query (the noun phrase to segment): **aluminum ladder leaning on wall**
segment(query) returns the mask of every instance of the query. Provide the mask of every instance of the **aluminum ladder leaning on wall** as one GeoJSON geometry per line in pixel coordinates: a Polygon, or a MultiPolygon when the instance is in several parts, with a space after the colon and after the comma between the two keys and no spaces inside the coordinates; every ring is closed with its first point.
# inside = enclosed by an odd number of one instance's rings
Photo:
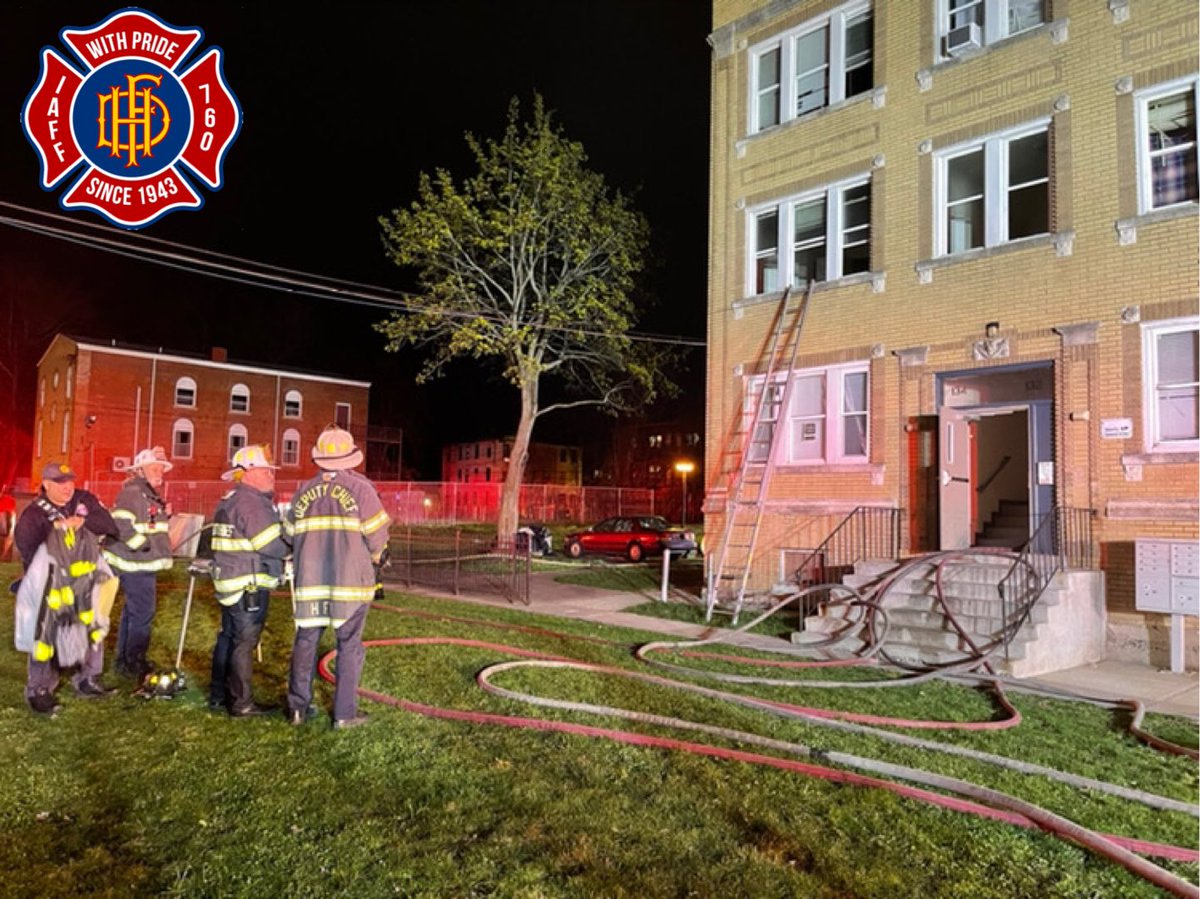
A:
{"type": "MultiPolygon", "coordinates": [[[[791,288],[785,290],[776,316],[769,346],[764,357],[765,367],[761,389],[751,397],[753,409],[748,430],[736,428],[732,437],[739,460],[731,474],[726,502],[724,526],[708,573],[706,597],[706,620],[710,620],[719,602],[732,602],[734,625],[738,620],[749,580],[768,487],[775,468],[781,420],[786,418],[795,379],[791,376],[797,356],[804,322],[816,282],[811,279],[800,303],[792,310],[788,310],[791,288]]],[[[746,414],[744,405],[738,413],[744,423],[746,414]]]]}

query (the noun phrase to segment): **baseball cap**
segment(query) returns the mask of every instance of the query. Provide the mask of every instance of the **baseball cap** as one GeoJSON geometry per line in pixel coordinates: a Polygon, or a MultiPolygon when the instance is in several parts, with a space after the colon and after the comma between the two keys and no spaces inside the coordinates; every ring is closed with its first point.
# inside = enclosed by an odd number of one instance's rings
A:
{"type": "Polygon", "coordinates": [[[43,467],[41,479],[44,481],[48,480],[59,483],[75,480],[77,475],[66,463],[52,462],[43,467]]]}

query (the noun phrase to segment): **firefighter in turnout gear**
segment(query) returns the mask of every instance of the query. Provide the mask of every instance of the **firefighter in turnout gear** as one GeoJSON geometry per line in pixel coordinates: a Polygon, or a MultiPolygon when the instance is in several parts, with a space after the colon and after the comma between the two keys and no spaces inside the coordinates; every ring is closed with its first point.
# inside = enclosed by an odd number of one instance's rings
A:
{"type": "Polygon", "coordinates": [[[140,681],[154,668],[146,658],[156,606],[157,573],[170,568],[173,563],[168,532],[168,519],[172,512],[170,504],[162,498],[163,475],[173,467],[160,446],[137,452],[130,469],[134,474],[122,486],[112,512],[119,532],[119,540],[105,546],[104,556],[119,577],[125,598],[118,629],[115,670],[140,681]]]}
{"type": "Polygon", "coordinates": [[[298,726],[311,717],[312,685],[319,641],[326,626],[336,628],[336,680],[333,704],[333,726],[338,729],[366,723],[366,716],[358,713],[356,692],[365,655],[362,638],[367,609],[375,594],[375,567],[387,546],[390,520],[371,481],[351,470],[363,462],[363,455],[347,431],[330,426],[319,437],[311,458],[322,471],[295,491],[285,527],[293,534],[295,583],[294,612],[297,629],[292,654],[288,699],[290,722],[298,726]]]}
{"type": "Polygon", "coordinates": [[[116,692],[101,682],[104,650],[103,637],[107,627],[107,609],[92,608],[93,589],[108,571],[100,557],[99,538],[116,538],[119,531],[111,515],[89,491],[75,489],[75,474],[67,464],[50,463],[42,471],[42,491],[23,512],[14,528],[14,540],[26,573],[18,593],[17,644],[29,651],[25,697],[32,711],[53,716],[59,709],[55,696],[62,669],[79,665],[72,679],[76,695],[82,698],[104,697],[116,692]],[[76,623],[87,638],[81,658],[77,658],[64,646],[56,645],[76,623]],[[21,626],[23,608],[30,609],[27,628],[21,626]]]}
{"type": "Polygon", "coordinates": [[[271,463],[267,447],[258,445],[243,447],[233,457],[233,468],[221,476],[223,480],[236,482],[234,488],[223,496],[212,518],[213,586],[222,609],[221,626],[213,652],[209,702],[209,709],[227,709],[231,716],[240,718],[260,715],[269,710],[253,702],[251,687],[253,652],[259,641],[268,612],[269,592],[279,585],[290,550],[273,499],[276,466],[271,463]]]}

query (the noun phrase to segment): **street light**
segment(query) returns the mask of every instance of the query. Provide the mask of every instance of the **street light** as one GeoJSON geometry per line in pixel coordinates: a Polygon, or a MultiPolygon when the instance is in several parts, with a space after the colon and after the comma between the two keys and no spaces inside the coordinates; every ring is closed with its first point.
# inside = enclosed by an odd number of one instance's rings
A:
{"type": "Polygon", "coordinates": [[[674,466],[676,472],[680,474],[682,487],[682,502],[681,525],[686,525],[687,503],[687,475],[695,471],[695,464],[689,461],[677,461],[674,466]]]}

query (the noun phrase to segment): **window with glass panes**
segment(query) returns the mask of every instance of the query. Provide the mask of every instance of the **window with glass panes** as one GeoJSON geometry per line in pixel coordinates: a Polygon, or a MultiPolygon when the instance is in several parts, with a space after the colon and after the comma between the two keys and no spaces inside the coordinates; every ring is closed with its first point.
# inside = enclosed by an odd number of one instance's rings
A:
{"type": "Polygon", "coordinates": [[[1185,319],[1143,324],[1143,361],[1144,401],[1146,409],[1146,441],[1148,451],[1195,450],[1200,444],[1200,319],[1185,319]]]}
{"type": "Polygon", "coordinates": [[[1192,78],[1182,82],[1157,87],[1139,94],[1137,100],[1139,155],[1139,204],[1142,213],[1198,200],[1197,163],[1198,159],[1196,117],[1198,86],[1200,80],[1192,78]]]}
{"type": "MultiPolygon", "coordinates": [[[[755,438],[750,443],[750,461],[764,461],[777,428],[782,424],[782,445],[777,448],[776,461],[781,464],[803,464],[865,462],[869,453],[869,373],[865,362],[793,372],[791,390],[786,411],[782,407],[785,382],[781,377],[771,384],[755,438]]],[[[749,381],[744,415],[748,425],[753,419],[753,411],[763,389],[764,379],[759,377],[749,381]]]]}
{"type": "Polygon", "coordinates": [[[814,281],[823,282],[870,270],[870,236],[871,190],[869,180],[855,180],[786,200],[770,207],[750,211],[752,276],[748,289],[754,294],[770,293],[787,284],[801,288],[814,281]],[[780,245],[788,250],[781,259],[780,245]]]}
{"type": "Polygon", "coordinates": [[[950,31],[972,25],[977,26],[980,41],[985,45],[990,44],[1038,26],[1046,21],[1045,0],[937,0],[941,7],[939,31],[942,39],[944,56],[946,54],[945,37],[950,31]]]}
{"type": "Polygon", "coordinates": [[[750,132],[758,132],[873,89],[873,14],[870,6],[858,3],[845,6],[807,22],[751,49],[751,115],[750,132]]]}
{"type": "Polygon", "coordinates": [[[936,157],[938,238],[938,255],[952,254],[1050,232],[1050,170],[1048,125],[1041,124],[943,151],[936,157]]]}

